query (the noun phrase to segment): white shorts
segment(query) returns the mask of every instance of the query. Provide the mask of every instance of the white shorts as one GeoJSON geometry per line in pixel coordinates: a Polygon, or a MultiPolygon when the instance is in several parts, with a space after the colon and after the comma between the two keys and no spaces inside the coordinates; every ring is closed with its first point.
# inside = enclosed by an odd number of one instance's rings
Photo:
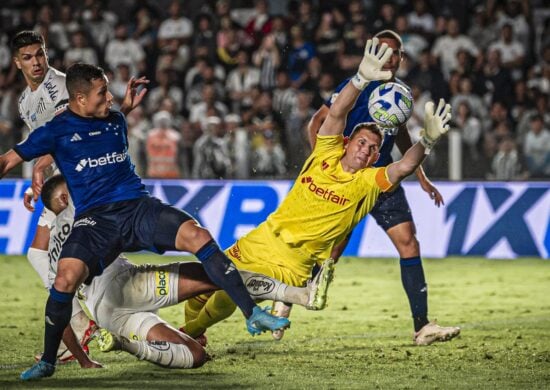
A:
{"type": "Polygon", "coordinates": [[[51,229],[54,222],[56,218],[56,215],[50,210],[45,207],[44,207],[42,212],[38,221],[38,226],[45,227],[51,229]]]}
{"type": "Polygon", "coordinates": [[[128,263],[114,272],[107,272],[114,263],[105,270],[107,274],[94,278],[90,286],[85,289],[86,299],[85,303],[98,325],[117,335],[136,340],[145,340],[150,329],[157,324],[166,322],[157,316],[158,309],[177,304],[178,296],[179,264],[175,263],[163,265],[132,265],[128,263]]]}

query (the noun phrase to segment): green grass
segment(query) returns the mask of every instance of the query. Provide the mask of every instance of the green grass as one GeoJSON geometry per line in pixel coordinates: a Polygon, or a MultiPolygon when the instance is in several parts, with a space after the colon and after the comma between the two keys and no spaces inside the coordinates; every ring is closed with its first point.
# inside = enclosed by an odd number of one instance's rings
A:
{"type": "MultiPolygon", "coordinates": [[[[309,312],[299,306],[292,310],[292,327],[281,342],[274,342],[267,334],[253,338],[246,332],[242,315],[235,314],[227,321],[209,330],[209,351],[214,360],[195,370],[166,370],[138,360],[125,353],[101,354],[92,343],[92,356],[106,365],[103,370],[83,370],[74,364],[60,367],[53,378],[30,384],[22,384],[17,380],[18,374],[32,363],[32,354],[42,349],[43,309],[46,295],[24,257],[4,257],[0,260],[0,388],[34,387],[43,388],[138,388],[142,389],[195,388],[223,389],[230,388],[334,389],[399,388],[407,389],[428,388],[519,388],[523,389],[550,388],[550,261],[535,259],[506,261],[460,258],[423,261],[429,287],[430,316],[445,324],[462,326],[462,335],[455,340],[426,347],[416,347],[411,343],[412,327],[407,300],[401,286],[399,268],[395,260],[343,259],[337,266],[336,278],[330,292],[329,308],[321,312],[309,312]]],[[[162,310],[161,316],[177,325],[182,322],[182,305],[162,310]]],[[[167,259],[138,255],[131,258],[137,262],[152,262],[167,259]]]]}

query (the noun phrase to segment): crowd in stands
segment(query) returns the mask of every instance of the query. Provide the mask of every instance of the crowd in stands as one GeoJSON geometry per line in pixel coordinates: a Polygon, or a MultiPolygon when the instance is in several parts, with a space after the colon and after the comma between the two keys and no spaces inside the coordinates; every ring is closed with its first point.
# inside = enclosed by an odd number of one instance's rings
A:
{"type": "MultiPolygon", "coordinates": [[[[130,76],[146,75],[151,81],[145,103],[128,115],[129,149],[139,175],[154,178],[197,178],[206,179],[293,178],[310,152],[306,126],[313,113],[330,97],[336,85],[354,73],[362,57],[365,41],[379,30],[394,29],[404,41],[404,58],[397,76],[412,88],[415,105],[409,128],[414,140],[422,124],[424,102],[443,97],[452,104],[453,125],[462,135],[463,178],[505,180],[550,179],[550,8],[545,0],[405,0],[385,1],[363,0],[157,0],[54,0],[47,1],[3,0],[0,17],[0,152],[5,152],[26,135],[18,114],[17,101],[26,84],[13,64],[9,41],[18,30],[35,29],[46,38],[50,65],[62,71],[75,62],[98,64],[106,70],[115,100],[120,101],[130,76]]],[[[431,178],[448,178],[448,145],[442,142],[425,164],[431,178]]]]}

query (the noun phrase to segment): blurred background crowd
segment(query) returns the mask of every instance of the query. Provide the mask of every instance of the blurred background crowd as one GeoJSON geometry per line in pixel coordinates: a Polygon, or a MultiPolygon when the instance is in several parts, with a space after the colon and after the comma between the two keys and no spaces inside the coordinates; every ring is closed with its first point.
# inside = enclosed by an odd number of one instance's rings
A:
{"type": "MultiPolygon", "coordinates": [[[[392,29],[403,37],[405,55],[397,76],[412,88],[415,105],[409,128],[414,140],[421,127],[425,100],[445,98],[453,105],[453,125],[462,135],[463,178],[503,180],[549,179],[550,173],[550,6],[545,0],[406,0],[386,1],[364,0],[147,0],[51,0],[47,1],[3,0],[0,13],[0,153],[7,151],[26,134],[16,105],[26,83],[13,64],[9,43],[13,34],[24,29],[35,29],[46,38],[50,65],[63,71],[75,61],[102,65],[111,81],[111,92],[119,102],[132,75],[146,75],[151,81],[145,103],[128,115],[130,152],[140,176],[155,178],[198,178],[205,179],[294,178],[310,151],[307,136],[307,122],[340,82],[353,75],[360,61],[366,40],[381,29],[392,29]]],[[[443,141],[424,165],[431,178],[448,178],[447,146],[443,141]]]]}

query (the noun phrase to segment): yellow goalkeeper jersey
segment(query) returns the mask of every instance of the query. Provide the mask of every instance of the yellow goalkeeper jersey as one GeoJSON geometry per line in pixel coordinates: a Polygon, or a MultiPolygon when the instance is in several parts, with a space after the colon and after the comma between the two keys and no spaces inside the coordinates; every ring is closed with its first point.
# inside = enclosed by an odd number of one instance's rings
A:
{"type": "Polygon", "coordinates": [[[271,231],[290,247],[300,247],[308,252],[314,258],[322,260],[328,257],[333,246],[341,241],[351,232],[353,228],[373,207],[380,193],[389,190],[393,184],[388,180],[385,167],[377,168],[365,168],[352,174],[343,170],[340,160],[344,153],[344,138],[340,136],[318,136],[315,149],[304,165],[302,170],[290,191],[280,206],[268,218],[266,222],[271,231]]]}

